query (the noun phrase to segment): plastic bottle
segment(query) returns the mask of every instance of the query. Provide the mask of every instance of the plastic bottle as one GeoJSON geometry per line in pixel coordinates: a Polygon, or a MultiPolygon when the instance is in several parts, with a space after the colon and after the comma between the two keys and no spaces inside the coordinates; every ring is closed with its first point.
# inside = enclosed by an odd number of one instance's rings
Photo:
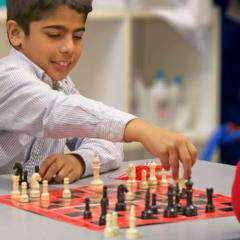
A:
{"type": "Polygon", "coordinates": [[[169,124],[169,96],[168,87],[165,81],[165,79],[163,71],[159,70],[158,69],[155,79],[154,83],[150,89],[149,93],[150,95],[150,103],[152,119],[152,122],[158,125],[163,128],[167,128],[169,124]]]}
{"type": "Polygon", "coordinates": [[[182,131],[188,128],[190,116],[189,117],[190,112],[188,106],[184,100],[182,84],[183,83],[183,79],[179,74],[174,80],[170,87],[169,93],[170,97],[169,102],[170,115],[171,123],[171,129],[179,131],[182,131]]]}

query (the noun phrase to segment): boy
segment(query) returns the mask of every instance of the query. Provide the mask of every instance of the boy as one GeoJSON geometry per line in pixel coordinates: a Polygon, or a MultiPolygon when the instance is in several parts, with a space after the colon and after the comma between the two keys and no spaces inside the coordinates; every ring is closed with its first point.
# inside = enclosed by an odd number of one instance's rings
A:
{"type": "Polygon", "coordinates": [[[178,178],[179,162],[183,164],[185,179],[190,176],[192,167],[196,159],[196,149],[190,141],[179,134],[162,129],[145,122],[131,115],[106,106],[101,103],[88,99],[80,95],[68,75],[79,59],[82,51],[82,39],[85,29],[85,24],[88,14],[92,9],[92,0],[87,0],[7,0],[7,21],[6,25],[9,41],[13,48],[8,56],[0,60],[0,110],[1,114],[0,123],[0,173],[5,173],[11,170],[15,162],[23,162],[25,170],[32,172],[35,165],[40,165],[40,174],[43,179],[51,180],[55,175],[56,181],[61,182],[64,177],[69,177],[71,182],[76,180],[83,176],[91,174],[91,161],[95,152],[100,156],[102,171],[107,171],[118,167],[123,158],[121,141],[129,142],[137,141],[142,143],[147,150],[155,156],[160,158],[163,165],[166,169],[172,168],[174,180],[178,178]],[[65,143],[72,152],[64,155],[63,151],[65,143]]]}

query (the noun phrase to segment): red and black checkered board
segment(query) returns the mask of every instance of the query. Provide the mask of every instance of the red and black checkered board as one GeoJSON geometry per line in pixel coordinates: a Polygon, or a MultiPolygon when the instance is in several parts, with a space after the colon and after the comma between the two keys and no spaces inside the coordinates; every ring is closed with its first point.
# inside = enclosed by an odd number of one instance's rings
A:
{"type": "MultiPolygon", "coordinates": [[[[72,200],[65,200],[61,198],[62,190],[54,190],[50,191],[50,202],[45,202],[37,201],[23,204],[18,202],[17,200],[12,200],[9,195],[0,196],[0,203],[1,203],[41,215],[61,221],[73,224],[77,226],[84,227],[93,230],[103,230],[105,226],[99,226],[98,223],[101,211],[101,208],[99,203],[101,196],[95,193],[87,186],[83,186],[72,189],[72,200]],[[91,202],[92,220],[86,220],[82,219],[86,197],[89,197],[91,202]]],[[[198,216],[188,217],[180,215],[175,218],[163,218],[163,212],[167,204],[166,188],[159,188],[150,191],[155,191],[157,195],[157,204],[159,208],[159,214],[148,220],[144,220],[140,218],[142,210],[144,209],[144,202],[145,192],[141,191],[136,191],[136,197],[134,201],[127,201],[127,211],[122,212],[118,212],[118,218],[120,228],[128,227],[129,223],[129,209],[131,204],[136,205],[136,213],[137,217],[136,222],[137,226],[141,226],[151,224],[158,224],[203,219],[221,217],[230,216],[234,215],[230,197],[225,196],[218,194],[214,194],[213,199],[216,210],[216,213],[205,213],[205,206],[207,201],[205,191],[193,190],[193,202],[198,208],[198,216]]],[[[108,187],[109,207],[108,212],[114,211],[116,201],[117,185],[109,185],[108,187]]],[[[182,199],[182,204],[185,205],[185,199],[182,199]]]]}

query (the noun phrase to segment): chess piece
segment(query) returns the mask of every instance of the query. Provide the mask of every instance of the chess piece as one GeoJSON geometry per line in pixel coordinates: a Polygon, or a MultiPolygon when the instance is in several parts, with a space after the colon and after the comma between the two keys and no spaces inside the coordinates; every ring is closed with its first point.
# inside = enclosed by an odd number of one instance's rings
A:
{"type": "Polygon", "coordinates": [[[179,197],[181,196],[180,192],[179,183],[177,183],[175,189],[175,206],[177,213],[178,213],[182,214],[184,210],[184,209],[180,201],[181,198],[179,197]]]}
{"type": "Polygon", "coordinates": [[[39,172],[38,173],[39,168],[37,165],[35,168],[35,173],[32,174],[31,181],[31,186],[30,197],[33,198],[39,198],[40,196],[40,188],[39,181],[41,181],[41,178],[39,172]]]}
{"type": "Polygon", "coordinates": [[[114,235],[115,236],[119,234],[119,230],[118,219],[118,213],[114,211],[112,213],[112,227],[114,235]]]}
{"type": "Polygon", "coordinates": [[[22,182],[23,182],[23,167],[21,163],[18,162],[14,164],[16,165],[13,166],[13,170],[15,170],[15,175],[18,176],[19,176],[19,183],[20,187],[22,182]]]}
{"type": "Polygon", "coordinates": [[[62,194],[62,198],[66,199],[70,199],[71,197],[71,192],[69,188],[69,178],[64,178],[64,189],[62,194]]]}
{"type": "Polygon", "coordinates": [[[22,203],[28,203],[29,202],[29,198],[27,192],[27,183],[26,182],[22,182],[21,187],[21,191],[22,189],[20,199],[19,201],[22,203]]]}
{"type": "Polygon", "coordinates": [[[92,214],[90,210],[90,200],[91,199],[87,198],[85,200],[85,209],[83,213],[83,218],[86,219],[91,219],[92,218],[92,214]]]}
{"type": "Polygon", "coordinates": [[[106,224],[107,207],[107,200],[104,198],[102,198],[101,201],[101,214],[99,220],[99,225],[101,226],[106,224]]]}
{"type": "Polygon", "coordinates": [[[111,214],[107,214],[106,217],[106,226],[104,230],[104,237],[106,238],[110,238],[114,236],[114,232],[112,228],[112,216],[111,214]]]}
{"type": "Polygon", "coordinates": [[[95,191],[98,192],[102,192],[103,190],[103,182],[100,178],[100,161],[98,156],[96,155],[95,155],[92,162],[93,179],[90,184],[90,188],[95,191]]]}
{"type": "Polygon", "coordinates": [[[128,173],[128,177],[127,184],[131,185],[130,184],[134,187],[133,188],[137,186],[136,175],[136,166],[134,164],[130,163],[128,166],[128,171],[127,169],[128,173]]]}
{"type": "Polygon", "coordinates": [[[20,197],[19,184],[19,176],[17,175],[13,175],[12,178],[12,187],[11,198],[14,199],[18,199],[20,197]]]}
{"type": "Polygon", "coordinates": [[[125,195],[125,194],[123,193],[128,192],[127,188],[124,184],[120,184],[118,187],[117,192],[117,202],[115,206],[115,211],[124,211],[126,210],[125,195]]]}
{"type": "Polygon", "coordinates": [[[142,219],[150,219],[152,218],[153,212],[151,209],[150,204],[150,191],[148,188],[145,196],[145,209],[142,211],[141,216],[142,219]]]}
{"type": "Polygon", "coordinates": [[[213,188],[208,188],[206,189],[207,197],[207,202],[205,212],[207,213],[211,212],[215,212],[215,208],[213,202],[213,188]]]}
{"type": "Polygon", "coordinates": [[[163,167],[161,171],[161,175],[160,186],[163,187],[167,187],[168,185],[167,174],[167,170],[166,172],[164,168],[163,167]]]}
{"type": "Polygon", "coordinates": [[[128,192],[126,194],[126,200],[127,200],[131,201],[135,199],[135,193],[133,191],[133,184],[135,183],[127,182],[127,186],[128,192]]]}
{"type": "Polygon", "coordinates": [[[139,232],[137,228],[136,227],[136,220],[135,205],[131,205],[130,210],[129,223],[129,227],[126,231],[126,238],[130,240],[134,240],[139,238],[139,232]]]}
{"type": "Polygon", "coordinates": [[[152,193],[152,202],[151,209],[153,213],[154,214],[158,214],[158,209],[157,204],[156,193],[152,193]]]}
{"type": "Polygon", "coordinates": [[[174,218],[178,215],[177,214],[174,204],[173,200],[174,194],[174,190],[173,186],[169,186],[168,189],[168,194],[167,192],[168,198],[168,204],[165,210],[164,211],[164,217],[167,218],[174,218]]]}
{"type": "Polygon", "coordinates": [[[146,170],[142,170],[141,172],[141,176],[140,189],[144,190],[148,189],[147,174],[146,170]]]}
{"type": "Polygon", "coordinates": [[[49,192],[48,191],[48,181],[47,180],[43,180],[42,187],[41,201],[42,200],[47,200],[45,201],[49,200],[50,196],[49,192]]]}
{"type": "Polygon", "coordinates": [[[150,169],[150,175],[148,181],[149,186],[156,186],[157,184],[156,169],[156,164],[155,162],[151,162],[149,167],[150,169]]]}

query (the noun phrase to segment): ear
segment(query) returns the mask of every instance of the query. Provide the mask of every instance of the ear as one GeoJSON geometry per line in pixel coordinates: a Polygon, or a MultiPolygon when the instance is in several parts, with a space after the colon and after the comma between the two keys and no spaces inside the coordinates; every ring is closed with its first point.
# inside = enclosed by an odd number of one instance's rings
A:
{"type": "Polygon", "coordinates": [[[16,48],[16,49],[20,49],[25,36],[25,34],[22,28],[18,25],[16,21],[12,20],[10,20],[6,22],[7,32],[8,38],[12,46],[16,48]]]}

